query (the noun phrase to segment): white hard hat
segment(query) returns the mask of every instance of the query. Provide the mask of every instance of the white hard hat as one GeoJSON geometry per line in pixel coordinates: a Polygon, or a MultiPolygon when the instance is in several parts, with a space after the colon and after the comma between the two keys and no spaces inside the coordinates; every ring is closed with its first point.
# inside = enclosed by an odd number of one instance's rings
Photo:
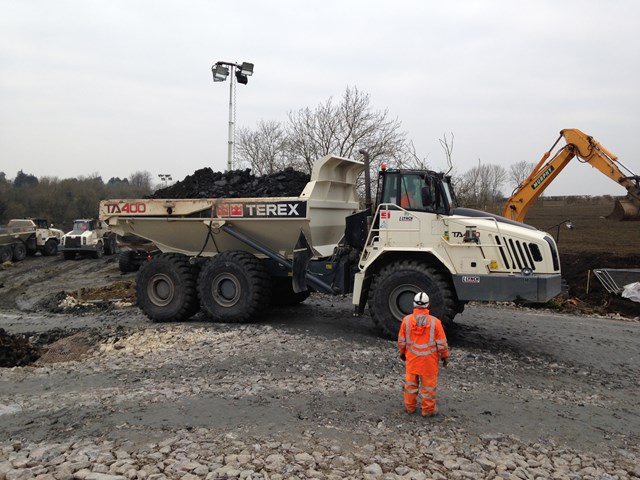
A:
{"type": "Polygon", "coordinates": [[[414,307],[425,307],[429,306],[429,297],[426,293],[422,292],[420,292],[415,295],[414,300],[414,307]]]}

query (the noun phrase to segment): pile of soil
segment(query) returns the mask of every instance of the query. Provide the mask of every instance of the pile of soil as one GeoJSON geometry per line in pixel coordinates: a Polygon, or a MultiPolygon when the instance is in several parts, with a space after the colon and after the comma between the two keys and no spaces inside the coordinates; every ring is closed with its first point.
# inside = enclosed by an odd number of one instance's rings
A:
{"type": "Polygon", "coordinates": [[[617,313],[623,316],[633,318],[640,314],[640,304],[617,295],[608,293],[593,273],[593,269],[633,269],[640,268],[640,255],[631,255],[619,256],[606,252],[560,253],[562,276],[569,286],[569,297],[562,306],[568,310],[576,310],[586,313],[606,314],[617,313]]]}
{"type": "Polygon", "coordinates": [[[276,173],[260,176],[253,175],[250,169],[242,170],[234,170],[226,172],[215,172],[207,167],[196,171],[179,182],[165,188],[159,189],[148,198],[245,198],[268,197],[296,197],[300,195],[310,178],[308,174],[297,171],[290,167],[276,173]]]}
{"type": "Polygon", "coordinates": [[[0,329],[0,367],[9,367],[29,365],[39,358],[40,352],[38,348],[31,344],[27,338],[21,335],[14,335],[7,333],[4,329],[0,329]]]}

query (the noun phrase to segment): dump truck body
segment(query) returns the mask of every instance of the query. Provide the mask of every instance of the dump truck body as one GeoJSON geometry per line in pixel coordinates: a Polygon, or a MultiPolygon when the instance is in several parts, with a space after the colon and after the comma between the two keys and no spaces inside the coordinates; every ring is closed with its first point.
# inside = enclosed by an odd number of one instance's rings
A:
{"type": "Polygon", "coordinates": [[[26,242],[28,253],[32,255],[38,252],[46,256],[56,255],[59,244],[64,233],[62,230],[54,228],[50,225],[46,219],[40,218],[26,218],[22,219],[12,219],[6,224],[10,227],[19,227],[34,231],[35,235],[26,242]]]}
{"type": "Polygon", "coordinates": [[[15,262],[23,260],[27,254],[27,244],[31,238],[35,236],[35,231],[32,227],[16,226],[5,226],[0,228],[0,263],[11,261],[15,262]]]}
{"type": "Polygon", "coordinates": [[[416,291],[425,289],[432,299],[432,312],[445,320],[452,320],[468,300],[516,300],[546,301],[560,292],[560,270],[555,243],[549,235],[522,224],[481,212],[456,209],[448,177],[428,171],[381,171],[381,193],[375,215],[359,209],[356,180],[365,167],[361,162],[330,156],[316,162],[311,179],[299,197],[219,199],[127,199],[102,201],[99,216],[119,235],[133,234],[151,241],[163,252],[143,265],[137,276],[137,294],[143,311],[156,322],[188,317],[201,308],[216,321],[244,321],[263,309],[265,303],[293,303],[307,297],[309,288],[325,293],[352,294],[356,313],[362,312],[367,303],[372,315],[388,337],[396,334],[402,317],[412,310],[411,300],[416,291]],[[423,188],[422,204],[403,209],[389,192],[395,188],[402,193],[406,179],[423,188]],[[426,195],[426,188],[433,188],[432,196],[426,195]]]}

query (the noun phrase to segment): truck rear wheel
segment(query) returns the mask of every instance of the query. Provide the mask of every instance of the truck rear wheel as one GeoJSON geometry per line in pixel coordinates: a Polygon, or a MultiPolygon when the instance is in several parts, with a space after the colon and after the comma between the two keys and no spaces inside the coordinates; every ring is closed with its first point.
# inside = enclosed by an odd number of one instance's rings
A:
{"type": "Polygon", "coordinates": [[[96,245],[93,253],[93,257],[97,259],[102,258],[104,254],[104,245],[100,240],[96,245]]]}
{"type": "Polygon", "coordinates": [[[56,254],[57,254],[57,244],[56,240],[52,239],[48,239],[50,240],[47,240],[42,249],[42,254],[45,256],[52,256],[56,254]]]}
{"type": "Polygon", "coordinates": [[[271,282],[272,286],[271,305],[280,306],[291,306],[296,305],[304,301],[310,296],[310,292],[308,290],[303,292],[298,293],[294,293],[291,278],[272,278],[271,282]]]}
{"type": "Polygon", "coordinates": [[[21,242],[20,242],[13,244],[13,261],[16,262],[21,261],[25,259],[27,255],[27,249],[25,244],[21,242]]]}
{"type": "Polygon", "coordinates": [[[117,249],[116,235],[115,234],[111,234],[104,238],[104,253],[107,255],[112,255],[116,253],[117,249]]]}
{"type": "Polygon", "coordinates": [[[136,277],[136,289],[137,303],[146,316],[155,322],[180,321],[186,320],[195,314],[199,309],[196,284],[197,268],[189,263],[188,256],[172,253],[166,253],[158,256],[142,265],[136,277]]]}
{"type": "Polygon", "coordinates": [[[443,275],[434,268],[418,261],[410,261],[406,260],[393,263],[385,267],[376,275],[369,292],[368,304],[371,315],[375,323],[381,328],[384,335],[389,338],[396,338],[403,318],[413,312],[413,299],[416,293],[423,291],[430,296],[430,313],[438,318],[444,323],[452,321],[458,310],[454,291],[443,275]]]}
{"type": "Polygon", "coordinates": [[[225,251],[208,260],[202,268],[199,276],[198,287],[202,309],[215,321],[237,323],[246,321],[252,318],[269,303],[270,288],[269,283],[270,278],[261,262],[254,256],[247,252],[241,251],[225,251]]]}
{"type": "Polygon", "coordinates": [[[120,271],[124,273],[135,272],[139,270],[141,263],[136,261],[136,257],[139,256],[137,252],[133,250],[127,250],[125,251],[121,251],[118,255],[118,259],[119,267],[120,271]]]}
{"type": "Polygon", "coordinates": [[[11,260],[13,256],[13,251],[11,247],[12,246],[0,246],[0,263],[11,261],[11,260]]]}

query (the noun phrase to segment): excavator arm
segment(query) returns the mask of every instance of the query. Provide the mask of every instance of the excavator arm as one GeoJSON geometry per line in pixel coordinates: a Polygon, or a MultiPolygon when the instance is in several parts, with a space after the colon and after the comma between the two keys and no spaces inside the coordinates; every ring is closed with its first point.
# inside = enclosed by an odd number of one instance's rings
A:
{"type": "Polygon", "coordinates": [[[547,187],[573,158],[577,157],[584,163],[588,163],[627,190],[627,196],[623,199],[617,201],[613,211],[607,218],[621,220],[640,220],[640,177],[633,174],[626,175],[621,171],[620,166],[624,168],[615,156],[593,138],[576,129],[564,129],[550,150],[546,152],[528,177],[517,187],[505,205],[502,215],[507,218],[522,222],[531,206],[547,187]],[[552,151],[563,136],[567,144],[559,150],[551,157],[552,151]]]}

